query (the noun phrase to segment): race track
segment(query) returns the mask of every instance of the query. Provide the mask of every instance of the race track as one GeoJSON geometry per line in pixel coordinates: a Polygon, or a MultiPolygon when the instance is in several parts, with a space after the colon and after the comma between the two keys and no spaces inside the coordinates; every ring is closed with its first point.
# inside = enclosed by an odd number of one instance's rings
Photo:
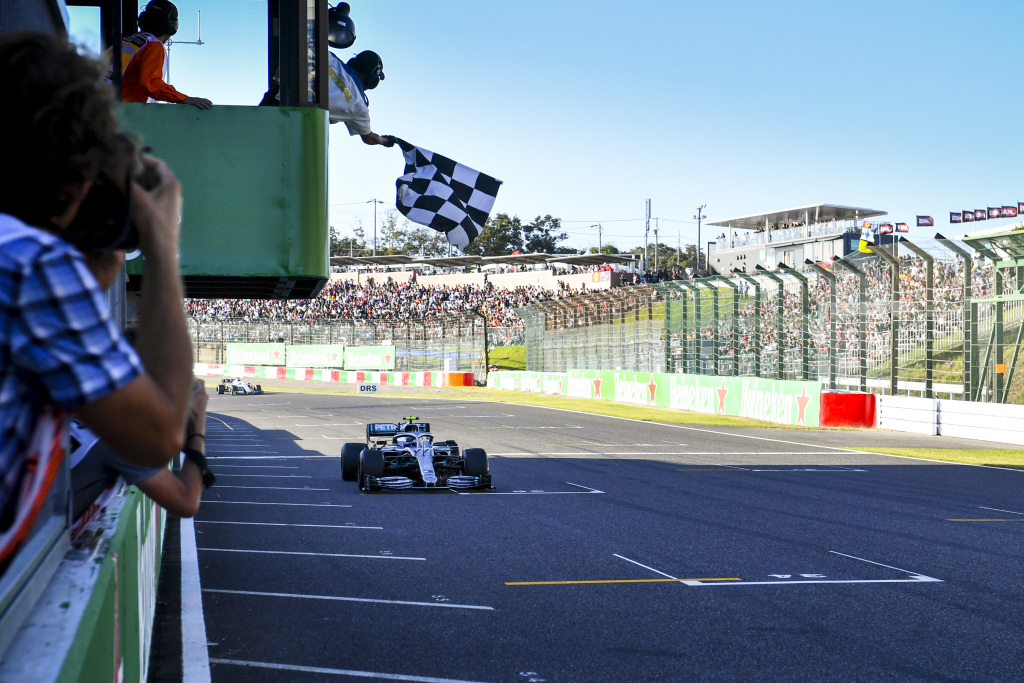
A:
{"type": "MultiPolygon", "coordinates": [[[[206,443],[219,484],[208,492],[195,523],[206,637],[213,681],[350,680],[553,682],[731,680],[1020,680],[1024,658],[1024,550],[1024,472],[953,465],[845,451],[840,446],[936,444],[936,439],[891,433],[696,427],[644,423],[578,413],[482,401],[279,393],[253,397],[211,396],[206,443]],[[496,490],[487,493],[403,492],[364,494],[340,478],[339,454],[343,442],[363,440],[367,421],[394,421],[409,414],[430,422],[437,437],[488,450],[496,490]]],[[[185,642],[181,652],[186,670],[196,650],[185,642]]]]}

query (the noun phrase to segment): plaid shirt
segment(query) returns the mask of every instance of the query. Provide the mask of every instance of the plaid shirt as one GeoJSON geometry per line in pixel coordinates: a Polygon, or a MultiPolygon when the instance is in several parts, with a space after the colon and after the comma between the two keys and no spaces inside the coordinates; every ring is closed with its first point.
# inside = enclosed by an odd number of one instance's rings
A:
{"type": "Polygon", "coordinates": [[[70,410],[109,395],[141,375],[142,365],[136,353],[119,332],[110,315],[106,299],[78,251],[56,237],[26,225],[9,215],[0,214],[0,504],[5,497],[5,485],[17,474],[12,470],[26,448],[37,418],[47,404],[70,410]]]}

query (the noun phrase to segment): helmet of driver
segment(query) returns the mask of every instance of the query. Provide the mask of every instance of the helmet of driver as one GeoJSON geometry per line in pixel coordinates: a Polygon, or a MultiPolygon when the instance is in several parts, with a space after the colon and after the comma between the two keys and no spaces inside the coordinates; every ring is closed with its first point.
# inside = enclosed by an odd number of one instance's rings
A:
{"type": "Polygon", "coordinates": [[[346,2],[341,2],[337,6],[328,8],[328,42],[331,48],[344,49],[352,46],[356,39],[355,25],[350,16],[350,5],[346,2]]]}

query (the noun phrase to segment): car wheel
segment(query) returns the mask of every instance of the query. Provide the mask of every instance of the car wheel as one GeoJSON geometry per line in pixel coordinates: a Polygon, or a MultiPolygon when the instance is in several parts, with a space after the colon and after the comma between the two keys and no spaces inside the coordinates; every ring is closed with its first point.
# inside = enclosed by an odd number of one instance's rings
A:
{"type": "Polygon", "coordinates": [[[216,389],[216,393],[219,395],[224,393],[224,389],[223,385],[218,385],[216,389]]]}
{"type": "Polygon", "coordinates": [[[255,392],[258,393],[262,393],[262,390],[261,385],[257,384],[256,386],[255,384],[255,392]]]}
{"type": "Polygon", "coordinates": [[[360,454],[366,446],[359,443],[345,443],[341,451],[341,476],[343,481],[354,481],[358,479],[360,454]]]}
{"type": "Polygon", "coordinates": [[[381,450],[373,449],[363,449],[359,457],[359,468],[358,475],[359,483],[361,488],[368,488],[365,484],[364,477],[368,476],[377,477],[383,476],[384,472],[384,458],[381,450]]]}
{"type": "Polygon", "coordinates": [[[472,476],[483,476],[489,473],[489,469],[487,455],[483,449],[475,448],[468,448],[463,453],[463,471],[465,475],[472,476]]]}

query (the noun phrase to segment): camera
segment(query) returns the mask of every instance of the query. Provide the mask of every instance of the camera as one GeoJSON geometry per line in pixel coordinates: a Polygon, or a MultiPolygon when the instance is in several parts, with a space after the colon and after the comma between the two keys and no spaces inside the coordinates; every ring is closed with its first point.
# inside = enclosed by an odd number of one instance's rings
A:
{"type": "Polygon", "coordinates": [[[108,173],[102,173],[91,187],[74,220],[61,237],[83,250],[93,251],[134,250],[139,247],[139,232],[130,219],[131,205],[131,194],[125,190],[134,182],[146,189],[152,189],[158,184],[158,175],[154,167],[144,162],[142,172],[134,176],[130,170],[125,175],[123,187],[119,186],[108,173]]]}

